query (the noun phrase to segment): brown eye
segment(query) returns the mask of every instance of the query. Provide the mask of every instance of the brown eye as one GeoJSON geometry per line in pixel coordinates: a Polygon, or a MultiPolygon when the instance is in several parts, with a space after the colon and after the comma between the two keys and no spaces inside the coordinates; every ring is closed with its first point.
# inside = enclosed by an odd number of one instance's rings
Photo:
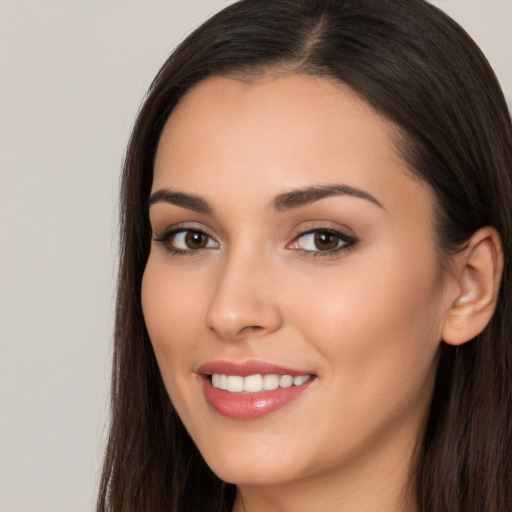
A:
{"type": "Polygon", "coordinates": [[[341,231],[328,229],[318,229],[303,233],[299,236],[288,246],[290,249],[301,250],[312,255],[333,255],[340,251],[351,248],[356,245],[357,241],[354,237],[347,235],[341,231]]]}
{"type": "Polygon", "coordinates": [[[196,231],[187,231],[185,233],[184,242],[188,249],[201,249],[206,248],[208,243],[209,237],[204,233],[196,231]]]}
{"type": "Polygon", "coordinates": [[[339,237],[333,234],[328,232],[319,231],[314,234],[314,243],[317,249],[321,251],[327,251],[335,249],[338,247],[341,241],[339,237]]]}
{"type": "Polygon", "coordinates": [[[155,238],[155,241],[163,244],[170,252],[177,253],[182,253],[198,251],[205,249],[219,248],[219,243],[206,233],[202,231],[189,229],[177,229],[175,230],[171,230],[160,237],[155,238]]]}

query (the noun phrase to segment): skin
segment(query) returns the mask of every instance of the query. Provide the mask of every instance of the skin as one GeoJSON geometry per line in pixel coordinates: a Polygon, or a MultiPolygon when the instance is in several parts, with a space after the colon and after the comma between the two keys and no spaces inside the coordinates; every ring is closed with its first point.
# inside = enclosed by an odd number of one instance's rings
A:
{"type": "Polygon", "coordinates": [[[143,280],[142,297],[145,319],[166,388],[182,420],[209,465],[220,478],[239,486],[234,511],[415,511],[406,492],[417,440],[421,436],[432,393],[439,345],[451,307],[461,287],[441,269],[434,240],[432,191],[409,173],[393,142],[394,126],[378,114],[348,88],[320,78],[291,74],[283,76],[269,76],[250,82],[220,77],[209,78],[191,90],[176,108],[163,130],[156,157],[152,193],[167,189],[200,197],[209,203],[211,212],[198,212],[186,206],[157,201],[149,209],[154,238],[143,280]],[[220,416],[205,400],[196,370],[201,364],[218,359],[267,361],[316,375],[314,382],[299,398],[276,411],[255,420],[243,421],[220,416]],[[376,201],[348,195],[335,195],[282,211],[271,206],[277,195],[299,189],[327,184],[346,185],[369,193],[376,201]],[[358,242],[337,252],[321,251],[303,233],[326,228],[342,232],[358,242]],[[169,228],[198,230],[208,234],[206,247],[175,254],[171,249],[182,246],[183,236],[159,242],[169,228]]]}

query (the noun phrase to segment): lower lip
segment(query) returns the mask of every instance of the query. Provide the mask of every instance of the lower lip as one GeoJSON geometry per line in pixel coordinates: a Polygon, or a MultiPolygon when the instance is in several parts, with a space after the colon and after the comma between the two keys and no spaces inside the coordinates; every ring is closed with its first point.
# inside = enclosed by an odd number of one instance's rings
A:
{"type": "Polygon", "coordinates": [[[231,418],[241,420],[249,420],[258,418],[282,408],[302,395],[315,379],[311,378],[303,384],[286,388],[278,388],[274,390],[264,391],[257,393],[232,393],[214,387],[207,376],[203,375],[201,377],[203,390],[206,400],[213,409],[222,415],[231,418]]]}

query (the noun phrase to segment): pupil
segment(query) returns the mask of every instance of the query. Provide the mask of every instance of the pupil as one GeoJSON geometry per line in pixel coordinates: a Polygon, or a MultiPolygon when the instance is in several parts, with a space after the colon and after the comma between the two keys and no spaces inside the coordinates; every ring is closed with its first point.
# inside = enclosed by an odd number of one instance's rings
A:
{"type": "Polygon", "coordinates": [[[320,232],[315,235],[315,243],[318,248],[322,250],[328,250],[335,249],[338,244],[338,240],[336,236],[329,233],[324,232],[320,232]]]}
{"type": "Polygon", "coordinates": [[[198,232],[192,232],[194,231],[187,233],[186,238],[186,243],[189,247],[197,249],[198,248],[204,248],[206,245],[206,238],[202,233],[198,232]]]}

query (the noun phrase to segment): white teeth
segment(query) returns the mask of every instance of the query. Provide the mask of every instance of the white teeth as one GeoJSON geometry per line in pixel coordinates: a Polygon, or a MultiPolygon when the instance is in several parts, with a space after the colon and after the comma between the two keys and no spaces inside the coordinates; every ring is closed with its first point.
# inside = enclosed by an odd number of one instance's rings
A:
{"type": "Polygon", "coordinates": [[[240,376],[235,376],[229,375],[231,376],[227,376],[227,390],[230,392],[242,392],[244,387],[244,378],[240,376]]]}
{"type": "Polygon", "coordinates": [[[244,378],[243,391],[248,392],[258,392],[262,391],[263,387],[263,379],[261,375],[253,375],[244,378]]]}
{"type": "Polygon", "coordinates": [[[273,390],[278,388],[280,379],[278,375],[272,374],[268,374],[263,377],[263,389],[266,390],[273,390]]]}
{"type": "Polygon", "coordinates": [[[284,388],[288,388],[292,386],[293,384],[293,377],[289,375],[283,375],[280,379],[280,387],[284,388]]]}
{"type": "Polygon", "coordinates": [[[302,375],[304,376],[300,376],[294,377],[293,382],[294,385],[297,386],[302,384],[308,381],[310,377],[309,375],[302,375]]]}
{"type": "Polygon", "coordinates": [[[223,390],[227,390],[227,375],[223,374],[219,374],[219,378],[218,381],[219,381],[218,385],[219,389],[223,390]]]}
{"type": "Polygon", "coordinates": [[[301,385],[308,381],[311,377],[311,375],[296,376],[271,374],[263,375],[258,374],[244,377],[234,375],[216,374],[211,375],[213,387],[235,393],[257,393],[266,390],[274,390],[280,387],[285,388],[301,385]]]}

